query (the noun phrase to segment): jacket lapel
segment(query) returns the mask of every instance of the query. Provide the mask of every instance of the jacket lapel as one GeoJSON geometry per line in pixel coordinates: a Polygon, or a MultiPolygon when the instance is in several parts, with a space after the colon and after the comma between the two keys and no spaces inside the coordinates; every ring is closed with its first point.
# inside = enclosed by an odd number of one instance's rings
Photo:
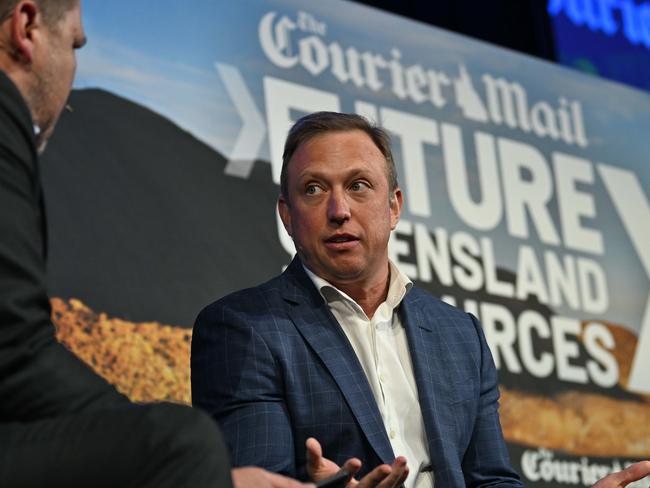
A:
{"type": "Polygon", "coordinates": [[[285,283],[283,294],[284,299],[289,302],[288,313],[301,335],[323,362],[337,384],[368,441],[382,462],[390,464],[395,458],[383,422],[370,386],[360,363],[344,332],[305,272],[298,258],[294,259],[283,275],[285,283]]]}
{"type": "Polygon", "coordinates": [[[407,335],[413,368],[428,444],[430,458],[434,474],[441,474],[446,468],[446,459],[455,455],[449,451],[454,434],[455,422],[453,411],[448,405],[451,376],[446,352],[448,348],[441,333],[435,317],[424,316],[425,303],[413,291],[405,296],[401,306],[401,317],[407,335]]]}

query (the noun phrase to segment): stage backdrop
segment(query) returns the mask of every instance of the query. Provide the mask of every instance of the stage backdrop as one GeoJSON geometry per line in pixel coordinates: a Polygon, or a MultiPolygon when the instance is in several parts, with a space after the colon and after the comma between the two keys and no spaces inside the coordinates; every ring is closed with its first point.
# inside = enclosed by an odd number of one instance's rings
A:
{"type": "Polygon", "coordinates": [[[405,204],[402,219],[392,238],[389,255],[418,285],[480,317],[500,374],[502,389],[501,419],[514,463],[528,485],[535,486],[589,485],[608,471],[650,454],[650,95],[348,2],[288,0],[227,2],[159,0],[153,12],[151,2],[86,2],[84,14],[89,43],[80,53],[76,89],[43,161],[50,230],[50,283],[59,338],[133,399],[189,401],[189,344],[194,317],[203,306],[231,291],[256,284],[282,271],[295,250],[275,217],[282,147],[287,129],[299,115],[318,110],[357,112],[383,124],[391,132],[405,204]]]}

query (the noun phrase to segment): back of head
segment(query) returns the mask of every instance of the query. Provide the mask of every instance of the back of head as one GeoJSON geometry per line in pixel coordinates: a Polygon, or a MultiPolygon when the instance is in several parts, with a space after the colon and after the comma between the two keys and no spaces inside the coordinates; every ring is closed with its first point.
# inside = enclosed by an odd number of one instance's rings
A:
{"type": "MultiPolygon", "coordinates": [[[[56,26],[66,12],[75,7],[79,2],[79,0],[31,0],[34,4],[38,5],[40,11],[47,25],[51,28],[56,26]]],[[[2,23],[13,15],[15,7],[24,0],[0,0],[0,23],[2,23]]]]}
{"type": "Polygon", "coordinates": [[[80,0],[0,0],[0,68],[18,89],[31,113],[33,123],[36,129],[37,145],[41,150],[52,132],[69,95],[76,67],[75,51],[86,43],[80,12],[80,0]]]}

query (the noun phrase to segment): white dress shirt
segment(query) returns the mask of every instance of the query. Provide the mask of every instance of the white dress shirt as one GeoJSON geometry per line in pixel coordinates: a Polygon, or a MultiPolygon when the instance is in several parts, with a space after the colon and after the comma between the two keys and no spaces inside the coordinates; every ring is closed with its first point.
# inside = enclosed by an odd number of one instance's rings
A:
{"type": "Polygon", "coordinates": [[[430,466],[430,458],[406,334],[397,309],[402,300],[413,283],[390,261],[390,283],[386,299],[377,309],[372,319],[368,319],[362,308],[350,297],[305,267],[305,271],[312,280],[345,333],[353,348],[367,377],[383,420],[394,454],[406,457],[410,472],[405,484],[406,488],[431,488],[435,485],[430,466]]]}

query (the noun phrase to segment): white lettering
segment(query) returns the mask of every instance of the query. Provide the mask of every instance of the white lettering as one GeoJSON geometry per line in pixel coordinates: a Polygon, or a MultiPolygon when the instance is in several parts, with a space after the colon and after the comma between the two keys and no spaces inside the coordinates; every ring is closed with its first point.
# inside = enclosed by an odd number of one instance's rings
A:
{"type": "Polygon", "coordinates": [[[578,336],[581,331],[581,326],[578,320],[556,316],[551,319],[551,323],[553,332],[553,340],[557,369],[557,375],[560,380],[586,384],[588,380],[587,372],[585,368],[570,363],[570,359],[575,359],[579,357],[579,349],[576,341],[570,341],[568,336],[578,336]]]}
{"type": "MultiPolygon", "coordinates": [[[[650,225],[650,206],[636,175],[630,171],[601,164],[597,166],[601,177],[637,253],[647,275],[650,279],[650,246],[648,246],[647,230],[650,225]]],[[[648,296],[639,334],[637,347],[632,365],[628,389],[642,393],[650,393],[650,377],[647,373],[650,369],[650,296],[648,296]]]]}
{"type": "Polygon", "coordinates": [[[543,352],[538,359],[534,352],[532,335],[533,331],[541,338],[546,339],[551,338],[551,332],[548,324],[545,318],[537,311],[530,310],[522,312],[517,321],[518,331],[519,351],[521,359],[527,371],[539,378],[543,378],[547,377],[552,373],[554,365],[553,355],[549,352],[543,352]]]}
{"type": "Polygon", "coordinates": [[[496,367],[500,369],[502,357],[508,371],[515,373],[520,373],[522,369],[514,349],[514,345],[517,337],[517,332],[514,319],[510,311],[505,307],[501,305],[486,303],[480,305],[480,313],[481,321],[487,341],[493,356],[496,367]]]}
{"type": "Polygon", "coordinates": [[[468,174],[466,159],[464,153],[461,131],[458,126],[450,124],[442,124],[443,154],[445,165],[447,187],[451,203],[459,217],[468,225],[478,230],[490,230],[496,227],[501,220],[503,210],[494,139],[491,135],[481,132],[475,133],[476,158],[478,169],[478,179],[482,198],[479,203],[475,203],[470,195],[469,182],[473,180],[468,174]]]}
{"type": "Polygon", "coordinates": [[[423,224],[415,224],[415,243],[419,276],[422,281],[428,282],[432,281],[431,268],[435,271],[438,281],[445,286],[453,286],[453,281],[451,271],[451,261],[447,233],[445,229],[441,228],[436,228],[434,232],[435,238],[434,242],[428,228],[423,224]]]}
{"type": "Polygon", "coordinates": [[[501,162],[504,191],[506,198],[506,214],[508,218],[508,229],[510,234],[516,237],[527,238],[529,233],[526,215],[526,209],[535,226],[541,240],[547,244],[558,245],[560,240],[547,207],[553,192],[553,184],[547,164],[542,154],[532,146],[500,137],[498,144],[501,162]]]}
{"type": "Polygon", "coordinates": [[[520,300],[525,300],[531,295],[535,295],[540,303],[547,304],[549,299],[541,269],[539,263],[532,247],[523,245],[519,249],[517,268],[516,287],[516,297],[520,300]]]}
{"type": "Polygon", "coordinates": [[[400,239],[400,235],[409,236],[413,236],[413,226],[411,222],[400,219],[395,230],[391,235],[388,248],[389,258],[411,279],[418,279],[418,272],[417,267],[413,264],[402,260],[402,257],[407,257],[412,255],[412,251],[410,245],[406,240],[400,239]]]}
{"type": "Polygon", "coordinates": [[[591,163],[587,160],[560,153],[553,153],[553,160],[561,225],[565,245],[571,248],[600,255],[604,254],[603,238],[600,232],[594,229],[587,228],[582,225],[582,218],[594,218],[596,214],[594,198],[591,194],[577,190],[576,183],[593,184],[594,180],[593,168],[591,163]]]}
{"type": "Polygon", "coordinates": [[[544,252],[547,275],[550,305],[559,306],[565,302],[570,307],[576,311],[580,308],[575,260],[573,256],[569,255],[564,255],[562,265],[557,255],[551,251],[544,252]]]}
{"type": "Polygon", "coordinates": [[[423,117],[387,108],[381,108],[381,116],[385,128],[400,137],[403,167],[405,172],[405,182],[408,189],[406,196],[409,211],[414,215],[425,217],[431,216],[427,178],[423,144],[439,145],[438,125],[436,121],[423,117]]]}
{"type": "Polygon", "coordinates": [[[609,299],[606,280],[604,272],[600,266],[595,261],[584,258],[577,258],[578,279],[580,284],[581,298],[583,309],[587,312],[594,314],[602,314],[609,308],[609,299]]]}
{"type": "Polygon", "coordinates": [[[494,247],[492,241],[487,238],[481,238],[481,246],[483,263],[485,278],[485,284],[486,292],[492,295],[496,295],[510,298],[514,296],[514,286],[512,283],[504,281],[500,281],[498,277],[498,269],[494,253],[494,247]]]}
{"type": "Polygon", "coordinates": [[[588,360],[586,365],[591,379],[594,383],[604,388],[610,388],[617,384],[619,377],[619,370],[617,360],[610,351],[615,348],[615,342],[610,330],[602,324],[596,322],[592,322],[586,325],[584,332],[584,342],[586,350],[593,359],[588,360]]]}
{"type": "Polygon", "coordinates": [[[479,289],[483,286],[483,282],[482,268],[477,258],[480,253],[480,249],[476,239],[469,234],[464,232],[457,232],[451,238],[450,245],[453,257],[458,264],[452,265],[452,272],[456,283],[466,290],[471,291],[475,291],[479,289]]]}
{"type": "Polygon", "coordinates": [[[298,57],[285,54],[290,48],[290,32],[296,28],[296,24],[284,15],[276,25],[274,30],[273,23],[276,13],[271,11],[263,17],[260,23],[258,33],[261,47],[268,58],[277,66],[286,69],[294,67],[298,62],[298,57]]]}

